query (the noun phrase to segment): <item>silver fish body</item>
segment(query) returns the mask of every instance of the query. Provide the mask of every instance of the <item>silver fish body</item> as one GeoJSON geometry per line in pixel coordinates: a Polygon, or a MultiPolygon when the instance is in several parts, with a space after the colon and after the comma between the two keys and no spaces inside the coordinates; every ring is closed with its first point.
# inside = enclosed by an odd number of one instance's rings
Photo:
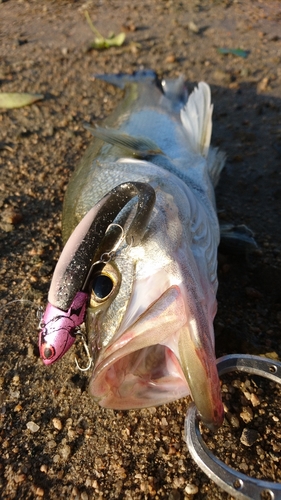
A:
{"type": "Polygon", "coordinates": [[[93,273],[90,280],[91,296],[85,322],[89,345],[94,361],[94,367],[90,382],[90,393],[101,406],[118,409],[138,408],[166,403],[191,394],[206,425],[216,427],[222,423],[223,413],[214,347],[213,319],[216,313],[217,269],[217,249],[219,242],[219,228],[215,205],[214,189],[224,162],[223,155],[210,147],[212,109],[209,86],[201,82],[187,100],[183,79],[157,84],[153,74],[143,76],[138,76],[127,83],[125,98],[103,128],[90,129],[96,137],[72,176],[66,193],[63,214],[63,240],[67,240],[83,217],[110,191],[124,182],[149,184],[155,190],[156,200],[139,244],[125,240],[126,231],[137,211],[135,200],[131,200],[109,224],[109,232],[119,232],[120,236],[114,249],[104,247],[105,258],[102,268],[93,273]]]}

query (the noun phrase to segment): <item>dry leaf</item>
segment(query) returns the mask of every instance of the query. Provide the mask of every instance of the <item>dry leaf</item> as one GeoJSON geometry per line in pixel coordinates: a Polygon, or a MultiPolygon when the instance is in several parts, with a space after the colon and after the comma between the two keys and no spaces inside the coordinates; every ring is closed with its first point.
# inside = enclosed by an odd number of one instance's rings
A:
{"type": "Polygon", "coordinates": [[[19,93],[6,93],[2,92],[1,94],[0,92],[0,108],[11,109],[17,108],[29,105],[35,102],[44,98],[45,97],[41,94],[19,93]]]}

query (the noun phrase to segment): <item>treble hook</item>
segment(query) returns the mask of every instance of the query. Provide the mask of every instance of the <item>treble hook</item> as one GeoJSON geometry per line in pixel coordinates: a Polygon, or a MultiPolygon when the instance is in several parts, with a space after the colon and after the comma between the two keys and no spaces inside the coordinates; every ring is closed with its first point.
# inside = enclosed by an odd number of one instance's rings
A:
{"type": "Polygon", "coordinates": [[[42,320],[43,314],[44,311],[42,306],[39,306],[37,312],[36,311],[36,316],[39,321],[38,327],[36,328],[41,329],[45,326],[44,325],[42,320]]]}
{"type": "Polygon", "coordinates": [[[82,339],[83,345],[84,348],[89,361],[88,364],[86,368],[81,368],[77,360],[77,357],[75,357],[75,362],[76,366],[79,370],[83,372],[87,371],[91,368],[92,362],[92,358],[90,354],[89,349],[86,342],[84,334],[83,334],[80,329],[79,331],[77,331],[76,335],[80,335],[82,339]]]}

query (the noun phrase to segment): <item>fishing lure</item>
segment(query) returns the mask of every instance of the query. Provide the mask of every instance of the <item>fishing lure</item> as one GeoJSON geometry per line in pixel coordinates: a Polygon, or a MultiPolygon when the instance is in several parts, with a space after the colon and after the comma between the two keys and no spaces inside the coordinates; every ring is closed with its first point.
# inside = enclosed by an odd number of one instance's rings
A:
{"type": "Polygon", "coordinates": [[[52,364],[63,356],[68,351],[75,341],[78,328],[84,321],[90,294],[90,287],[93,276],[98,267],[100,271],[106,263],[107,257],[112,251],[116,249],[123,238],[122,227],[120,240],[120,226],[112,223],[116,217],[121,211],[133,198],[137,197],[138,203],[136,213],[125,235],[126,242],[133,246],[137,245],[142,238],[155,202],[155,191],[149,184],[138,182],[127,182],[119,185],[102,198],[84,217],[73,232],[66,244],[55,269],[48,296],[48,304],[40,322],[39,345],[40,355],[45,365],[52,364]]]}

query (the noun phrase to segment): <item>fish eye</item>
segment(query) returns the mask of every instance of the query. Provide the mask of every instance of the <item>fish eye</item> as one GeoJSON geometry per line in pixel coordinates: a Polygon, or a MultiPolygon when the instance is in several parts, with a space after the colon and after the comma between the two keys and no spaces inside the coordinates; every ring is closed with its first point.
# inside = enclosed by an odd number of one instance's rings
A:
{"type": "Polygon", "coordinates": [[[102,270],[94,275],[92,281],[91,288],[91,292],[90,307],[96,307],[110,299],[114,300],[113,299],[116,295],[119,289],[121,278],[120,274],[117,268],[111,263],[107,263],[102,270]]]}

